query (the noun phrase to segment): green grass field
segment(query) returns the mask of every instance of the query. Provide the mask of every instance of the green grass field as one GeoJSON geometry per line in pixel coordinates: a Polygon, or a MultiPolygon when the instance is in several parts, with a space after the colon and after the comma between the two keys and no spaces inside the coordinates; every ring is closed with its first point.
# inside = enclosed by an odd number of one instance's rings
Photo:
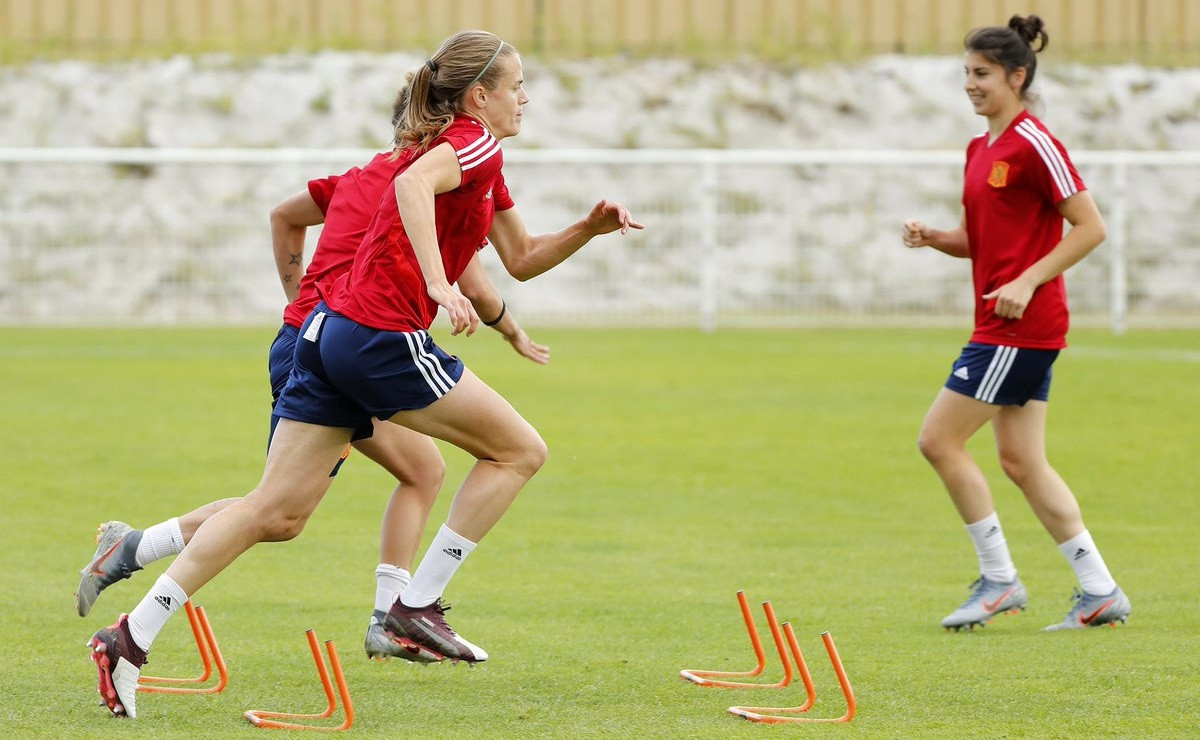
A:
{"type": "MultiPolygon", "coordinates": [[[[303,631],[337,641],[356,707],[355,735],[423,738],[650,737],[1182,737],[1200,734],[1200,587],[1198,546],[1200,339],[1195,332],[1076,333],[1057,366],[1049,429],[1050,458],[1081,499],[1089,527],[1135,607],[1127,627],[1053,634],[1038,631],[1063,617],[1074,582],[1069,568],[996,463],[990,434],[972,442],[992,481],[1008,540],[1031,596],[1029,611],[970,634],[945,634],[937,622],[963,599],[976,571],[973,550],[944,492],[914,445],[920,421],[966,334],[960,330],[818,330],[734,332],[557,330],[532,333],[555,351],[548,368],[525,363],[492,333],[445,341],[538,427],[551,447],[550,461],[450,585],[451,624],[492,653],[478,668],[367,662],[360,646],[373,595],[379,517],[391,485],[366,459],[353,456],[299,540],[256,547],[200,593],[231,669],[230,686],[215,697],[141,696],[137,721],[111,721],[98,703],[84,640],[138,601],[165,561],[108,590],[86,620],[71,608],[77,571],[91,555],[96,523],[116,517],[144,527],[212,499],[244,493],[259,479],[266,431],[266,350],[275,330],[0,330],[3,496],[3,736],[209,738],[261,736],[241,715],[245,708],[318,711],[324,704],[303,631]],[[814,716],[838,716],[845,708],[818,634],[832,631],[858,696],[859,714],[848,726],[760,727],[724,713],[730,704],[796,705],[803,688],[750,692],[696,688],[678,678],[680,668],[745,669],[754,662],[734,597],[738,588],[773,605],[796,628],[819,690],[814,716]]],[[[181,615],[165,628],[146,671],[158,675],[196,674],[200,663],[181,615]]],[[[448,448],[449,483],[432,521],[439,522],[469,460],[448,448]]]]}

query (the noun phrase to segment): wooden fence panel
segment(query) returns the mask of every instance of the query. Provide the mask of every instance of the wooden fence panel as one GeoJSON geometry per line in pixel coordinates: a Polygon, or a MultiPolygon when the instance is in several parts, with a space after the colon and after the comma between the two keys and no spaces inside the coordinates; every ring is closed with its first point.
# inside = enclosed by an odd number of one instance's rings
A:
{"type": "Polygon", "coordinates": [[[1044,17],[1052,40],[1048,55],[1089,61],[1160,61],[1168,63],[1200,63],[1200,0],[435,0],[0,0],[0,62],[40,56],[118,56],[222,49],[253,55],[296,48],[432,49],[441,39],[462,28],[488,28],[530,53],[572,56],[621,52],[640,54],[693,54],[722,57],[759,53],[774,58],[852,58],[875,53],[956,53],[966,32],[975,26],[1004,24],[1012,14],[1035,12],[1044,17]]]}

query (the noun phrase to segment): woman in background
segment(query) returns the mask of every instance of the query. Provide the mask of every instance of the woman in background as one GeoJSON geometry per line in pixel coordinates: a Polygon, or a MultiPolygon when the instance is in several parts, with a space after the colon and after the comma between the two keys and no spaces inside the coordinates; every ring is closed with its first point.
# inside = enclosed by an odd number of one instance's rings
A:
{"type": "Polygon", "coordinates": [[[1106,238],[1103,220],[1063,146],[1026,107],[1037,64],[1036,54],[1049,40],[1039,16],[1013,16],[1006,27],[979,28],[965,37],[965,90],[977,114],[986,117],[989,129],[967,145],[961,225],[943,232],[914,219],[903,224],[903,242],[910,248],[930,246],[951,256],[971,259],[975,297],[975,330],[924,420],[919,439],[920,450],[941,477],[977,551],[980,573],[965,603],[941,622],[948,629],[974,628],[1000,612],[1024,610],[1028,598],[1012,561],[985,476],[966,448],[967,440],[991,421],[1002,468],[1015,483],[1076,574],[1080,585],[1067,616],[1047,630],[1073,629],[1125,622],[1131,611],[1130,601],[1111,575],[1083,520],[1075,495],[1046,459],[1045,432],[1052,365],[1065,342],[1069,319],[1062,273],[1087,255],[1106,238]],[[1064,237],[1064,218],[1073,227],[1064,237]]]}

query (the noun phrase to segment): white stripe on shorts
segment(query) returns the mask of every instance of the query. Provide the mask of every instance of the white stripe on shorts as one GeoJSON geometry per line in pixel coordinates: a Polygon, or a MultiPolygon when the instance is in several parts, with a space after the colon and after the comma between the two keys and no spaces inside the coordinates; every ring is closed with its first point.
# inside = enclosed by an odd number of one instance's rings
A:
{"type": "Polygon", "coordinates": [[[428,337],[427,331],[420,331],[421,340],[419,345],[422,349],[422,358],[428,362],[439,382],[444,385],[446,393],[456,385],[454,380],[445,370],[438,359],[434,354],[424,352],[423,348],[424,342],[428,337]]]}
{"type": "Polygon", "coordinates": [[[436,358],[425,351],[423,347],[424,341],[427,334],[423,331],[403,333],[408,343],[414,364],[422,374],[428,386],[439,399],[454,386],[454,382],[445,372],[436,358]]]}
{"type": "Polygon", "coordinates": [[[1017,354],[1017,347],[998,346],[990,364],[975,395],[976,399],[989,403],[993,403],[997,393],[1012,366],[1017,354]]]}

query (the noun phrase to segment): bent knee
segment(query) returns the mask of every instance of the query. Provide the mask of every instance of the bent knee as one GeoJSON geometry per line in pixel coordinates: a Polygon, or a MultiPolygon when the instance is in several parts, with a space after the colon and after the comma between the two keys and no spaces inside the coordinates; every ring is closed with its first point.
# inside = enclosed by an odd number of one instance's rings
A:
{"type": "Polygon", "coordinates": [[[423,491],[432,492],[435,497],[445,481],[446,465],[444,460],[438,455],[421,460],[419,465],[407,466],[392,471],[398,482],[401,486],[423,491]]]}
{"type": "Polygon", "coordinates": [[[267,542],[279,542],[288,541],[297,537],[303,530],[309,518],[308,514],[292,514],[280,512],[276,512],[262,522],[260,541],[267,542]]]}
{"type": "Polygon", "coordinates": [[[530,428],[529,433],[522,441],[515,453],[513,463],[526,477],[531,477],[538,472],[545,463],[548,457],[548,446],[536,431],[530,428]]]}
{"type": "Polygon", "coordinates": [[[416,475],[414,477],[413,485],[426,490],[439,491],[444,483],[446,475],[446,465],[443,459],[439,457],[435,462],[431,462],[416,475]]]}
{"type": "Polygon", "coordinates": [[[1043,458],[1027,459],[1010,456],[1002,453],[1000,457],[1001,467],[1006,476],[1016,485],[1024,490],[1030,482],[1034,481],[1040,476],[1044,475],[1049,469],[1049,463],[1043,458]]]}
{"type": "Polygon", "coordinates": [[[944,440],[932,435],[922,432],[919,436],[917,442],[917,446],[920,452],[927,461],[934,464],[945,458],[951,453],[953,446],[949,444],[944,440]]]}

